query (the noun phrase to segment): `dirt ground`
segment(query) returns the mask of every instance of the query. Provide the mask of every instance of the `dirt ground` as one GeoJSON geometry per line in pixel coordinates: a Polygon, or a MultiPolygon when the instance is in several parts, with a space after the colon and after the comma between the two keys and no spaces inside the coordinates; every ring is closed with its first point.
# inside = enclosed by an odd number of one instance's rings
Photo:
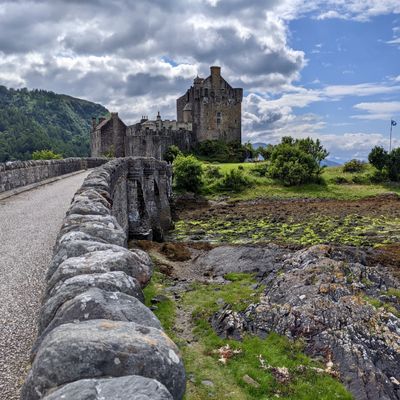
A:
{"type": "Polygon", "coordinates": [[[400,196],[393,194],[386,194],[384,195],[358,200],[344,201],[343,200],[309,199],[290,199],[286,200],[278,199],[260,199],[252,201],[241,201],[228,203],[224,202],[209,202],[178,200],[176,206],[176,218],[181,220],[192,219],[201,219],[224,216],[229,220],[231,218],[237,219],[244,218],[262,218],[266,216],[271,216],[278,222],[290,220],[297,221],[303,221],[307,219],[312,215],[320,215],[332,217],[341,218],[354,214],[362,216],[375,217],[382,216],[400,218],[400,196]]]}

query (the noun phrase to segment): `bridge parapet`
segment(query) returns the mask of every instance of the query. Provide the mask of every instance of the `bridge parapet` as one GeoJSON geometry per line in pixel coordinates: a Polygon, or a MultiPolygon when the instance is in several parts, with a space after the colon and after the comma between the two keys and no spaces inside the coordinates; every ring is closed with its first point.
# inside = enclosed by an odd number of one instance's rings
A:
{"type": "Polygon", "coordinates": [[[143,288],[150,280],[152,273],[152,263],[147,253],[139,249],[127,250],[126,245],[129,237],[160,238],[171,222],[169,203],[172,168],[165,162],[144,158],[119,158],[95,169],[85,180],[82,186],[75,195],[59,234],[54,250],[54,255],[47,274],[47,287],[40,314],[38,339],[32,350],[32,366],[22,390],[22,400],[59,400],[64,399],[85,400],[96,397],[96,393],[101,392],[104,399],[139,397],[144,399],[161,400],[182,399],[185,389],[185,372],[178,348],[165,334],[158,319],[143,303],[143,288]]]}
{"type": "Polygon", "coordinates": [[[107,158],[65,158],[67,159],[55,160],[40,160],[18,161],[12,161],[4,163],[0,163],[0,193],[39,182],[47,179],[56,177],[85,169],[97,167],[109,161],[107,158]]]}

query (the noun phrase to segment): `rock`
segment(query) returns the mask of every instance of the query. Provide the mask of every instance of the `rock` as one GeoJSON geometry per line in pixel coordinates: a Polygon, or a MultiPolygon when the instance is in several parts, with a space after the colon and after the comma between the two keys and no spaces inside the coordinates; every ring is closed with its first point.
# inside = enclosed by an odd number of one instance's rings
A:
{"type": "Polygon", "coordinates": [[[99,399],[98,394],[101,393],[101,400],[128,400],[132,399],[149,400],[173,400],[173,398],[167,389],[159,382],[153,379],[146,378],[141,376],[134,375],[119,378],[97,379],[85,379],[70,383],[44,397],[43,400],[95,400],[99,399]]]}
{"type": "Polygon", "coordinates": [[[114,271],[122,271],[136,279],[144,287],[149,281],[152,275],[153,269],[152,263],[150,258],[145,252],[140,250],[130,251],[126,249],[120,248],[118,252],[113,249],[91,252],[78,257],[72,257],[60,264],[58,268],[54,273],[48,283],[48,291],[60,282],[77,275],[97,273],[102,273],[114,271]]]}
{"type": "Polygon", "coordinates": [[[46,279],[49,280],[62,262],[72,257],[78,257],[91,252],[97,251],[112,250],[116,252],[125,251],[126,247],[105,243],[104,241],[98,240],[88,235],[81,232],[70,232],[62,236],[61,236],[55,248],[54,255],[47,272],[46,279]]]}
{"type": "Polygon", "coordinates": [[[285,253],[284,249],[272,244],[265,247],[251,246],[220,246],[215,248],[210,251],[203,257],[199,258],[194,262],[198,269],[204,269],[213,270],[214,274],[221,276],[231,272],[264,274],[276,268],[281,258],[285,253]]]}
{"type": "Polygon", "coordinates": [[[22,400],[40,400],[49,390],[74,381],[104,377],[118,377],[130,375],[139,375],[159,381],[168,389],[174,399],[182,399],[185,391],[185,372],[177,347],[162,331],[130,322],[119,322],[104,320],[95,320],[72,324],[61,325],[49,333],[42,342],[22,390],[22,400]]]}
{"type": "Polygon", "coordinates": [[[209,380],[205,380],[201,381],[202,385],[210,387],[214,387],[215,386],[213,382],[209,380]]]}
{"type": "Polygon", "coordinates": [[[38,327],[39,335],[47,327],[55,315],[56,311],[67,301],[72,299],[78,295],[85,292],[91,288],[96,288],[111,292],[121,292],[137,298],[142,302],[144,298],[140,285],[137,280],[120,271],[104,273],[80,275],[70,278],[63,282],[58,283],[48,294],[44,301],[41,309],[38,327]]]}
{"type": "Polygon", "coordinates": [[[33,347],[31,354],[31,359],[35,356],[40,344],[48,333],[60,325],[73,322],[100,319],[104,319],[116,321],[121,321],[134,322],[144,326],[156,328],[162,330],[161,324],[157,318],[141,301],[136,298],[120,292],[109,292],[96,288],[91,288],[83,293],[82,293],[67,301],[58,308],[52,320],[37,340],[33,347]]]}
{"type": "Polygon", "coordinates": [[[242,378],[244,382],[251,386],[256,387],[254,388],[259,388],[260,386],[260,384],[248,375],[247,374],[242,377],[242,378]]]}
{"type": "Polygon", "coordinates": [[[108,243],[125,247],[127,243],[126,233],[117,222],[116,218],[110,215],[87,215],[71,214],[65,218],[59,235],[61,236],[69,232],[74,231],[82,232],[95,238],[98,238],[107,242],[108,243]]]}
{"type": "Polygon", "coordinates": [[[376,309],[364,300],[365,293],[377,296],[391,282],[395,288],[399,286],[395,279],[383,266],[368,266],[356,261],[366,259],[357,248],[353,250],[358,255],[345,255],[351,251],[348,247],[345,252],[340,252],[328,246],[316,246],[284,256],[279,275],[273,270],[262,280],[266,286],[265,293],[257,304],[252,304],[243,312],[235,312],[227,306],[212,318],[212,323],[219,336],[241,339],[248,331],[263,338],[272,331],[293,339],[303,339],[306,344],[305,351],[315,357],[324,357],[327,362],[332,362],[356,400],[368,399],[395,400],[400,399],[400,389],[390,378],[400,376],[400,319],[382,309],[376,309]],[[355,284],[367,280],[368,285],[355,284]]]}

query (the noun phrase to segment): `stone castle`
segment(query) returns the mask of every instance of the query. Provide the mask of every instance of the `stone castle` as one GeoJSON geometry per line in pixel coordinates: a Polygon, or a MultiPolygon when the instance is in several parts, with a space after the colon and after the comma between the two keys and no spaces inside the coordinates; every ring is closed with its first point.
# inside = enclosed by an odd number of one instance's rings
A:
{"type": "Polygon", "coordinates": [[[177,120],[162,120],[159,112],[155,120],[150,120],[146,117],[142,117],[141,121],[128,127],[119,117],[117,113],[113,113],[107,118],[93,119],[93,123],[91,135],[91,156],[96,157],[107,155],[118,157],[134,156],[162,158],[169,146],[176,145],[183,151],[188,151],[198,143],[206,140],[241,141],[241,106],[243,94],[243,88],[232,88],[229,84],[221,75],[221,68],[217,66],[212,66],[210,76],[206,78],[195,77],[193,84],[184,95],[177,99],[177,120]]]}

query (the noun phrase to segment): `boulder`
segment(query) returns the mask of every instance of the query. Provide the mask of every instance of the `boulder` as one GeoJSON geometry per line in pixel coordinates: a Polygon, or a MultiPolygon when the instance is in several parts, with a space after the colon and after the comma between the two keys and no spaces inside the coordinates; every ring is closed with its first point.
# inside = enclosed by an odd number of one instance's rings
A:
{"type": "Polygon", "coordinates": [[[228,273],[255,273],[259,275],[271,272],[272,270],[276,269],[283,256],[288,251],[272,243],[267,246],[262,247],[256,246],[220,246],[209,251],[204,257],[200,257],[194,262],[198,269],[211,272],[217,276],[222,276],[228,273]]]}
{"type": "Polygon", "coordinates": [[[185,391],[185,373],[178,349],[174,343],[160,330],[130,322],[126,322],[103,320],[95,320],[72,324],[65,324],[56,328],[45,337],[38,351],[22,390],[22,400],[39,400],[50,390],[74,381],[105,377],[118,377],[132,375],[138,375],[156,380],[162,383],[175,399],[182,399],[185,391]]]}
{"type": "Polygon", "coordinates": [[[52,288],[45,298],[41,309],[38,327],[39,335],[47,327],[55,315],[56,311],[67,301],[72,299],[78,295],[85,292],[91,288],[96,288],[111,292],[121,292],[137,298],[142,302],[144,298],[139,282],[122,271],[115,271],[106,273],[80,275],[70,278],[63,282],[60,282],[52,288]]]}
{"type": "Polygon", "coordinates": [[[71,214],[64,219],[59,236],[61,236],[69,232],[74,231],[82,232],[95,238],[98,238],[108,243],[118,245],[124,247],[127,243],[127,238],[125,233],[117,221],[116,218],[110,215],[87,215],[71,214]]]}
{"type": "Polygon", "coordinates": [[[34,344],[31,354],[32,359],[36,354],[37,350],[46,335],[58,326],[63,324],[81,321],[100,319],[105,319],[119,321],[135,322],[141,325],[156,328],[162,330],[161,323],[150,309],[145,306],[141,301],[136,298],[120,292],[109,292],[96,288],[90,288],[89,290],[65,302],[57,311],[55,315],[49,324],[34,344]]]}
{"type": "MultiPolygon", "coordinates": [[[[389,284],[395,288],[400,286],[397,279],[382,265],[369,265],[359,262],[367,259],[358,248],[353,248],[353,255],[348,247],[343,251],[324,245],[319,245],[287,255],[279,265],[280,269],[263,277],[262,282],[266,287],[264,293],[259,302],[249,305],[245,311],[237,312],[226,306],[212,317],[212,326],[221,337],[240,339],[249,332],[264,337],[270,332],[275,332],[295,340],[302,339],[305,344],[305,352],[315,357],[324,357],[327,364],[332,363],[343,379],[343,382],[357,400],[371,399],[390,400],[400,400],[400,386],[397,378],[400,374],[400,319],[391,312],[386,311],[384,307],[375,308],[368,302],[386,292],[389,284]]],[[[397,313],[399,308],[397,300],[387,297],[387,307],[397,313]]]]}
{"type": "Polygon", "coordinates": [[[152,274],[152,263],[150,258],[144,251],[140,250],[130,251],[121,247],[120,250],[111,249],[91,252],[78,257],[71,257],[61,263],[48,282],[48,291],[60,282],[77,275],[97,273],[102,273],[114,271],[122,271],[138,280],[142,287],[146,285],[150,279],[152,274]]]}
{"type": "Polygon", "coordinates": [[[167,389],[159,382],[155,380],[135,375],[117,378],[99,379],[87,379],[81,380],[68,384],[44,397],[43,400],[100,400],[98,394],[101,393],[101,400],[132,400],[136,399],[145,400],[173,400],[173,398],[167,389]]]}
{"type": "Polygon", "coordinates": [[[126,250],[124,246],[119,246],[107,243],[84,233],[80,232],[70,232],[64,235],[59,238],[58,243],[55,248],[53,258],[50,264],[46,275],[46,279],[49,280],[62,262],[72,257],[78,257],[88,253],[96,251],[113,250],[114,252],[118,252],[126,250]]]}

